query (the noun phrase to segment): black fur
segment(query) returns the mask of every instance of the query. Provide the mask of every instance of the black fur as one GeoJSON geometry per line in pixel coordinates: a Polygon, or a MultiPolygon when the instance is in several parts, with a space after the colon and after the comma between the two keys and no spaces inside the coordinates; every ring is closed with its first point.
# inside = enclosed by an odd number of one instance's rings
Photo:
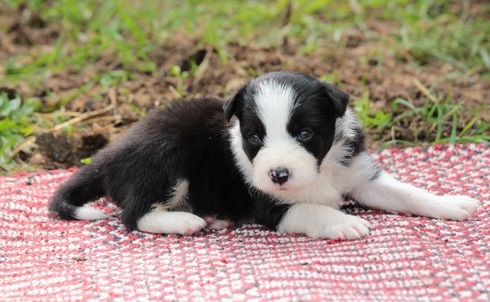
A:
{"type": "MultiPolygon", "coordinates": [[[[262,82],[273,79],[277,83],[292,87],[297,97],[294,102],[297,106],[288,124],[288,130],[292,137],[297,137],[303,129],[310,129],[313,133],[312,138],[307,141],[299,141],[310,153],[314,155],[320,165],[326,154],[333,144],[335,132],[335,123],[337,118],[343,116],[346,110],[349,96],[331,85],[319,81],[307,75],[291,72],[272,72],[258,79],[243,87],[225,107],[225,115],[228,120],[234,115],[239,118],[243,141],[243,148],[251,161],[262,147],[262,143],[251,143],[247,138],[254,133],[262,140],[266,134],[265,129],[257,114],[257,108],[254,101],[257,91],[257,86],[262,82]]],[[[360,144],[363,145],[363,136],[360,144]]]]}
{"type": "Polygon", "coordinates": [[[359,126],[353,128],[354,136],[353,138],[345,139],[343,143],[346,149],[351,151],[345,156],[339,159],[339,161],[342,165],[347,167],[351,165],[353,159],[362,152],[366,152],[366,148],[364,143],[365,139],[365,134],[362,128],[359,126]]]}
{"type": "MultiPolygon", "coordinates": [[[[215,216],[239,223],[243,221],[254,221],[275,228],[290,205],[279,204],[274,198],[249,186],[235,163],[230,144],[229,121],[234,116],[238,116],[243,137],[243,148],[251,160],[261,148],[261,140],[266,135],[264,126],[258,117],[253,100],[256,82],[252,81],[239,90],[235,97],[224,105],[220,100],[209,98],[197,100],[176,102],[164,110],[153,112],[132,127],[124,137],[100,151],[93,159],[92,163],[79,169],[70,180],[61,186],[55,194],[48,209],[65,219],[73,219],[76,208],[90,201],[103,196],[109,197],[123,210],[122,221],[129,230],[137,228],[138,219],[149,212],[155,203],[165,203],[171,196],[173,188],[179,179],[185,179],[189,181],[188,203],[193,213],[199,216],[215,216]],[[258,135],[259,142],[249,137],[254,134],[258,135]]],[[[262,81],[270,79],[292,86],[298,97],[295,101],[298,105],[287,127],[292,137],[297,137],[302,129],[313,129],[313,138],[300,143],[317,158],[319,165],[332,145],[335,132],[335,120],[344,115],[349,97],[333,87],[302,74],[278,72],[267,75],[255,81],[262,81]],[[309,105],[299,106],[304,103],[309,105]]],[[[363,135],[359,135],[359,141],[346,142],[352,145],[353,156],[364,150],[363,135]]],[[[344,158],[346,166],[351,158],[344,158]]]]}
{"type": "Polygon", "coordinates": [[[261,217],[260,222],[275,227],[262,212],[274,207],[266,203],[259,203],[253,200],[238,170],[235,166],[229,146],[228,124],[223,115],[223,103],[215,98],[182,102],[177,102],[165,110],[152,112],[144,119],[138,123],[120,140],[104,149],[94,157],[92,163],[79,169],[71,179],[59,188],[50,205],[50,209],[64,219],[74,219],[75,208],[99,197],[108,196],[123,210],[122,221],[129,230],[136,229],[138,219],[148,212],[154,203],[164,203],[170,196],[171,190],[179,177],[189,180],[189,204],[197,216],[216,215],[238,223],[242,220],[249,220],[254,216],[261,217]]]}

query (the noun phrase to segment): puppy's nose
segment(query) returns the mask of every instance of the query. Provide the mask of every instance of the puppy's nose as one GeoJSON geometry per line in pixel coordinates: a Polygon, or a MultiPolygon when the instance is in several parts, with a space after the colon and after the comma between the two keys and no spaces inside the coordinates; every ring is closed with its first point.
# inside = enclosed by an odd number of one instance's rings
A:
{"type": "Polygon", "coordinates": [[[288,169],[283,167],[278,167],[280,168],[271,169],[269,172],[269,177],[271,178],[272,182],[282,185],[284,183],[289,179],[290,173],[288,169]]]}

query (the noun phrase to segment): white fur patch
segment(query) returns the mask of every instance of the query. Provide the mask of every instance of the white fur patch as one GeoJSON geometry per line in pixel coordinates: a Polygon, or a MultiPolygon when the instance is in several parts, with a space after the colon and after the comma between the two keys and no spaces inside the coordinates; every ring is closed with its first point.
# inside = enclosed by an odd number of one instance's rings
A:
{"type": "Polygon", "coordinates": [[[253,162],[254,168],[252,177],[254,186],[265,192],[281,195],[281,191],[289,191],[300,190],[309,185],[314,181],[318,174],[317,160],[303,147],[294,141],[289,140],[282,143],[277,142],[274,144],[267,143],[257,154],[253,162]],[[290,174],[288,181],[281,185],[274,183],[269,176],[269,171],[280,167],[284,167],[288,169],[290,174]]]}
{"type": "Polygon", "coordinates": [[[152,210],[139,219],[137,223],[137,227],[140,231],[152,233],[158,233],[190,235],[198,232],[206,226],[206,222],[201,218],[191,213],[182,211],[171,211],[169,210],[188,208],[187,202],[188,196],[189,182],[185,179],[179,179],[176,183],[172,190],[172,197],[164,203],[154,203],[152,210]]]}
{"type": "Polygon", "coordinates": [[[312,237],[317,237],[335,239],[357,239],[368,234],[371,226],[369,222],[361,218],[343,213],[338,210],[325,206],[310,204],[295,204],[289,209],[284,216],[278,226],[278,231],[285,233],[296,233],[305,234],[312,237]]]}
{"type": "Polygon", "coordinates": [[[356,135],[355,134],[354,128],[358,128],[360,125],[359,121],[355,118],[355,116],[353,112],[350,108],[347,108],[346,111],[343,116],[337,119],[336,122],[336,131],[335,135],[336,137],[345,138],[352,138],[356,135]]]}
{"type": "Polygon", "coordinates": [[[87,206],[83,206],[81,207],[77,207],[74,213],[74,217],[79,220],[98,220],[107,218],[109,216],[104,213],[94,208],[87,206]]]}
{"type": "Polygon", "coordinates": [[[137,225],[138,230],[150,233],[191,235],[201,231],[206,226],[206,222],[201,218],[191,213],[185,212],[169,212],[159,206],[139,219],[137,225]]]}
{"type": "Polygon", "coordinates": [[[230,130],[230,142],[232,151],[234,155],[235,161],[239,169],[244,177],[247,183],[252,184],[253,182],[252,176],[253,174],[253,166],[243,149],[242,144],[243,139],[240,130],[240,126],[238,120],[234,120],[234,126],[230,130]]]}
{"type": "Polygon", "coordinates": [[[372,181],[367,182],[352,190],[353,195],[360,203],[370,207],[387,211],[410,213],[423,216],[455,220],[463,220],[468,218],[480,207],[480,202],[467,196],[438,196],[411,185],[400,182],[384,171],[378,178],[372,181]]]}
{"type": "Polygon", "coordinates": [[[286,141],[291,141],[292,138],[288,132],[287,127],[293,108],[295,95],[293,90],[291,87],[282,85],[274,81],[268,81],[259,84],[257,93],[254,98],[257,109],[257,114],[264,125],[266,130],[266,137],[264,142],[266,147],[277,143],[282,144],[286,141]]]}
{"type": "Polygon", "coordinates": [[[170,200],[166,202],[165,207],[170,209],[182,207],[186,205],[188,198],[189,182],[185,179],[179,179],[176,184],[173,188],[172,197],[170,200]]]}
{"type": "Polygon", "coordinates": [[[282,85],[272,81],[267,81],[259,85],[258,91],[254,99],[257,107],[257,113],[265,128],[264,146],[257,154],[253,161],[252,184],[259,189],[265,192],[282,196],[281,191],[291,191],[302,189],[316,179],[318,173],[317,166],[317,160],[302,146],[291,136],[287,128],[294,106],[295,93],[291,87],[282,85]],[[288,181],[281,185],[274,183],[269,176],[270,171],[281,167],[287,168],[289,172],[289,177],[288,181]]]}

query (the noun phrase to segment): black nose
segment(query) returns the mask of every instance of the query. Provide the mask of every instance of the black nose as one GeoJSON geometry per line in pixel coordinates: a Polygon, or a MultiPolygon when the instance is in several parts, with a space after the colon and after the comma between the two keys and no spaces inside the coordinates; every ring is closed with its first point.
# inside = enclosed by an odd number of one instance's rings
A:
{"type": "Polygon", "coordinates": [[[288,169],[287,168],[279,167],[280,168],[272,169],[271,169],[269,173],[269,177],[271,178],[272,182],[282,185],[284,183],[289,179],[290,174],[288,169]]]}

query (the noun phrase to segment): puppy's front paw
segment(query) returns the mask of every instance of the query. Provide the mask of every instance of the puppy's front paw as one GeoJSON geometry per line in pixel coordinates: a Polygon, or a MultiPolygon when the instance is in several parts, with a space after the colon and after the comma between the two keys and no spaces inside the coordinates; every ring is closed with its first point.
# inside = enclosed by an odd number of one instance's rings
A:
{"type": "Polygon", "coordinates": [[[346,214],[338,210],[325,206],[310,204],[298,204],[292,206],[286,213],[278,226],[278,231],[288,233],[300,233],[305,234],[311,237],[335,239],[357,239],[369,234],[370,223],[359,217],[346,214]]]}
{"type": "Polygon", "coordinates": [[[333,239],[346,239],[350,240],[354,239],[358,239],[369,234],[371,224],[367,221],[359,217],[354,216],[350,215],[344,214],[345,216],[342,221],[335,224],[331,226],[328,226],[325,232],[328,236],[319,236],[321,237],[325,237],[333,239]]]}
{"type": "Polygon", "coordinates": [[[440,207],[439,214],[437,218],[441,218],[453,220],[458,220],[458,221],[467,219],[478,209],[481,204],[480,202],[474,199],[467,196],[457,195],[459,196],[440,196],[440,207]]]}

